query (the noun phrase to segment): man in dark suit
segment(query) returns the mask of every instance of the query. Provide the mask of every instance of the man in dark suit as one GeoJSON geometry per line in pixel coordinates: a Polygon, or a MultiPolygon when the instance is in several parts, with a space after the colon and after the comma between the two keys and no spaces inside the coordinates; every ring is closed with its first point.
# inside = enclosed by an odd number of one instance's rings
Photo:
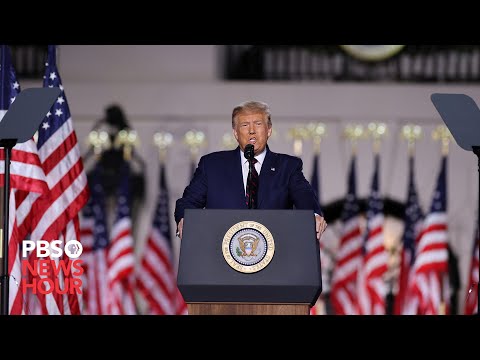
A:
{"type": "Polygon", "coordinates": [[[271,111],[266,103],[254,101],[249,101],[236,106],[232,113],[232,123],[233,133],[239,145],[235,150],[215,152],[202,157],[190,183],[185,189],[182,197],[176,201],[175,218],[177,225],[177,236],[182,237],[184,210],[188,208],[233,209],[248,209],[247,177],[249,170],[249,162],[244,155],[245,149],[248,144],[253,144],[255,162],[255,169],[258,174],[258,190],[255,196],[255,208],[262,209],[310,209],[315,216],[317,237],[318,241],[327,226],[317,198],[311,186],[304,176],[302,170],[303,164],[300,158],[270,151],[267,142],[272,133],[271,111]]]}

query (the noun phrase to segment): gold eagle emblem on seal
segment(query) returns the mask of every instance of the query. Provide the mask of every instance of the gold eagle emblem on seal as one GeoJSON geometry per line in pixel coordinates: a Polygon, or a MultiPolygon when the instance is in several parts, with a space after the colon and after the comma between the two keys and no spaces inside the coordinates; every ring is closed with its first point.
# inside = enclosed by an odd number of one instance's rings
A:
{"type": "Polygon", "coordinates": [[[275,250],[275,246],[273,237],[271,233],[264,225],[254,221],[242,221],[232,226],[225,234],[222,244],[222,251],[225,261],[234,269],[243,273],[252,273],[257,272],[265,268],[272,260],[275,250]]]}

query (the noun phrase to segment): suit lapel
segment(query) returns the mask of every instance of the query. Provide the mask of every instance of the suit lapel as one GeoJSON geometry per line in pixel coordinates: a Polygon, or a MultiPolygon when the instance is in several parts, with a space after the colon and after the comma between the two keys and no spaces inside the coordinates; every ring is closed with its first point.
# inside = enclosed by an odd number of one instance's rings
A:
{"type": "Polygon", "coordinates": [[[276,170],[276,158],[277,158],[275,153],[271,152],[267,145],[267,152],[261,170],[259,177],[259,181],[258,204],[258,208],[261,208],[262,202],[263,202],[270,187],[271,180],[272,180],[276,173],[275,168],[276,170]]]}
{"type": "Polygon", "coordinates": [[[232,150],[232,159],[230,169],[230,174],[229,178],[233,180],[233,195],[236,203],[241,204],[246,208],[247,207],[245,199],[245,192],[243,180],[243,176],[240,156],[241,152],[239,146],[234,150],[232,150]]]}

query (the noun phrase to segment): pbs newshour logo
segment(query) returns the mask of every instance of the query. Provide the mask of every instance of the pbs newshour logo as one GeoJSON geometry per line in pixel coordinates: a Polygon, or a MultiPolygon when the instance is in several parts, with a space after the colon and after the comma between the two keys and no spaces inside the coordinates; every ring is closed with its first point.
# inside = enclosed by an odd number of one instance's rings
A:
{"type": "Polygon", "coordinates": [[[30,288],[34,294],[40,293],[45,294],[57,293],[58,294],[82,294],[82,282],[80,277],[83,273],[82,262],[79,258],[83,251],[83,246],[78,240],[68,240],[62,248],[63,240],[57,240],[50,241],[42,240],[35,241],[26,239],[22,243],[22,289],[24,293],[30,288]],[[35,251],[35,257],[29,257],[35,251]],[[64,252],[67,257],[65,259],[64,252]]]}

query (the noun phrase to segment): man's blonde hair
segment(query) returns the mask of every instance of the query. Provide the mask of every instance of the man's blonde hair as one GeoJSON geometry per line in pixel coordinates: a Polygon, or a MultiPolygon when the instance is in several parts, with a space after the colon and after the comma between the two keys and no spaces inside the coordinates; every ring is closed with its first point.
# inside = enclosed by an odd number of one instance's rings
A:
{"type": "Polygon", "coordinates": [[[271,113],[269,105],[266,103],[258,101],[246,101],[234,107],[232,114],[232,128],[236,127],[235,126],[236,117],[241,114],[246,114],[259,113],[267,115],[268,123],[269,128],[272,126],[271,117],[271,113]]]}

